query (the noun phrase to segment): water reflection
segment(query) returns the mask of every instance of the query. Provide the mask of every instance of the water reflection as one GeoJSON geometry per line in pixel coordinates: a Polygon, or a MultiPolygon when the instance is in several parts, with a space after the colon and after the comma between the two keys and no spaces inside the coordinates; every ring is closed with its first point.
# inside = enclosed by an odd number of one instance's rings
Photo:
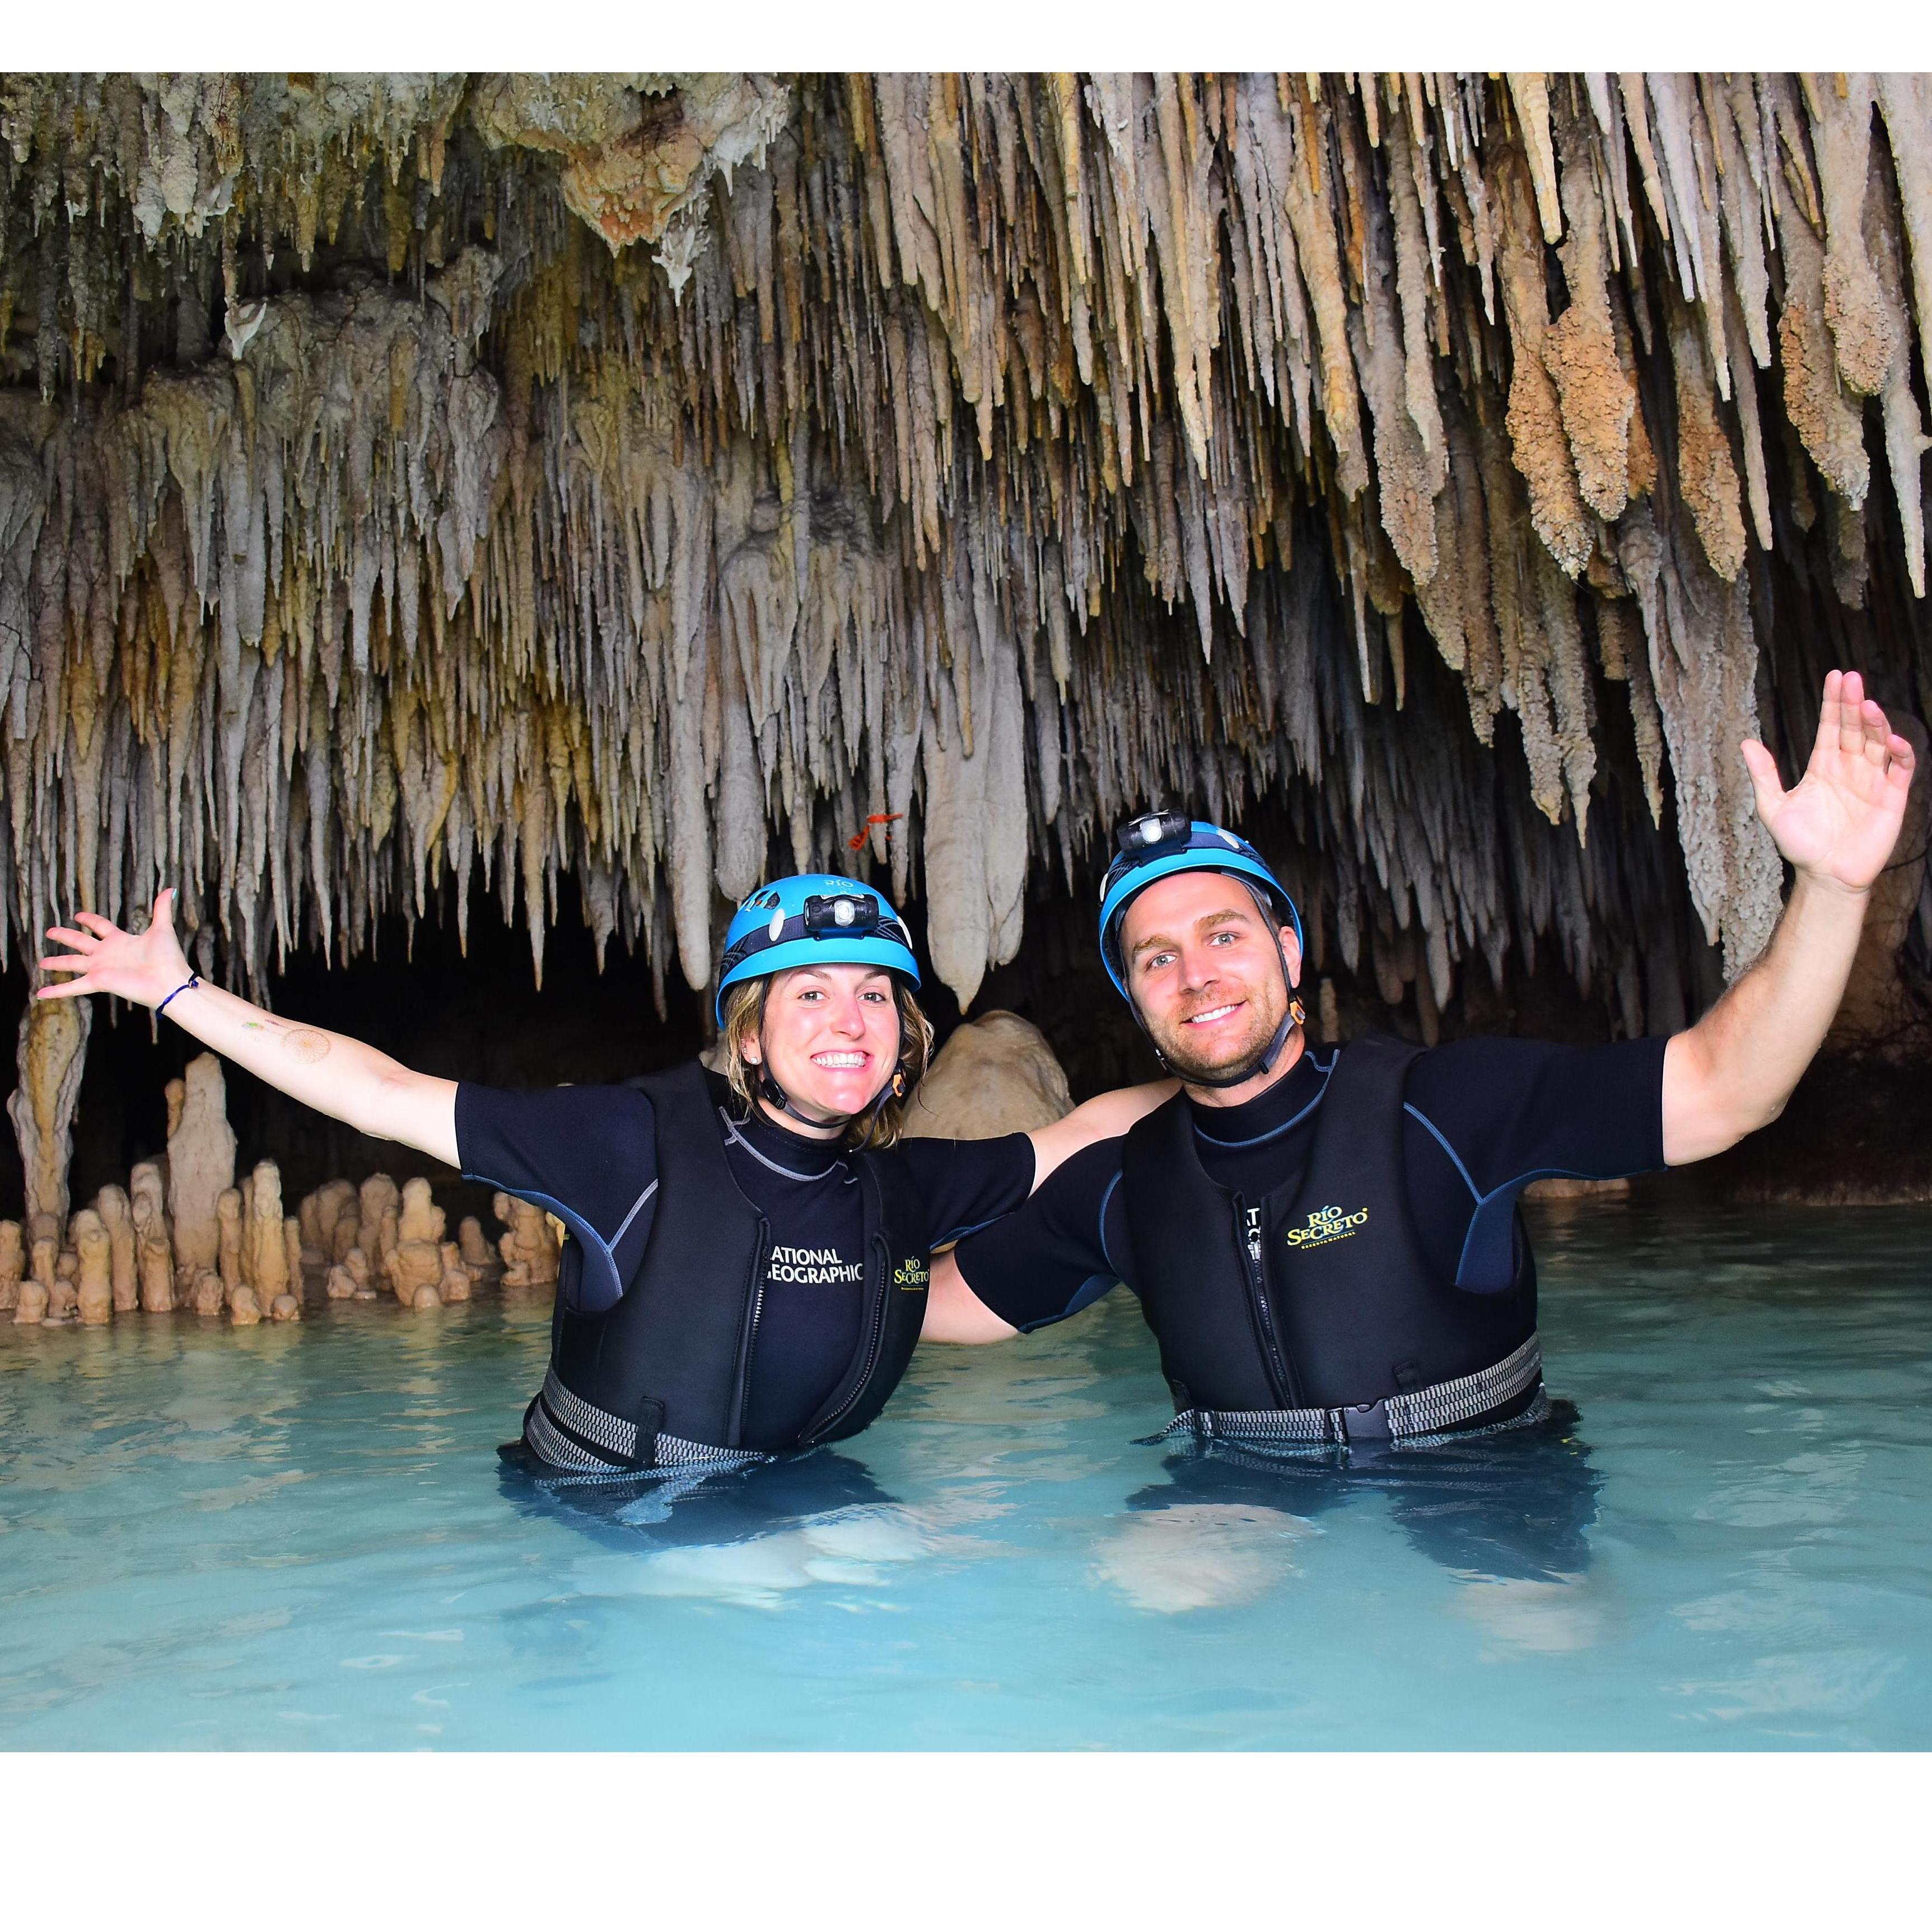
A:
{"type": "MultiPolygon", "coordinates": [[[[1164,1461],[1165,1480],[1130,1496],[1126,1507],[1145,1520],[1129,1522],[1101,1548],[1099,1573],[1139,1607],[1172,1612],[1250,1602],[1296,1569],[1296,1546],[1320,1528],[1319,1519],[1380,1498],[1412,1549],[1476,1586],[1499,1621],[1520,1636],[1527,1606],[1555,1601],[1588,1570],[1600,1483],[1570,1405],[1554,1403],[1550,1422],[1534,1428],[1428,1448],[1356,1451],[1346,1458],[1277,1454],[1223,1438],[1177,1445],[1164,1461]]],[[[1576,1642],[1546,1631],[1528,1648],[1568,1648],[1576,1642]]]]}
{"type": "Polygon", "coordinates": [[[789,1594],[813,1586],[877,1586],[889,1581],[896,1567],[938,1556],[982,1555],[994,1546],[956,1533],[962,1526],[1000,1513],[1004,1507],[970,1488],[914,1507],[883,1490],[864,1465],[827,1448],[733,1471],[649,1472],[614,1480],[566,1476],[543,1470],[516,1444],[500,1450],[500,1489],[522,1514],[563,1522],[589,1537],[614,1558],[578,1566],[578,1594],[699,1598],[759,1608],[776,1607],[789,1594]]]}

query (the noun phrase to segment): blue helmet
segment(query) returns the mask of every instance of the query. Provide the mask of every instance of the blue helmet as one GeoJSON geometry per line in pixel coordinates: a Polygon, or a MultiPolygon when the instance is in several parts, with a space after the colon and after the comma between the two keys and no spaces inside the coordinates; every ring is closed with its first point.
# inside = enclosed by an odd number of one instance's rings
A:
{"type": "Polygon", "coordinates": [[[917,987],[920,977],[907,930],[893,907],[874,889],[838,875],[803,874],[760,886],[742,902],[728,928],[715,1007],[718,1024],[724,1026],[724,993],[734,984],[803,965],[842,963],[868,964],[902,975],[917,987]]]}
{"type": "Polygon", "coordinates": [[[1119,849],[1103,883],[1100,917],[1101,950],[1106,969],[1118,991],[1132,1004],[1119,944],[1120,928],[1129,904],[1143,889],[1164,876],[1188,871],[1214,871],[1238,877],[1268,904],[1276,923],[1292,926],[1299,946],[1303,938],[1299,915],[1290,896],[1253,848],[1237,836],[1210,823],[1190,820],[1180,813],[1148,813],[1125,823],[1116,835],[1119,849]]]}

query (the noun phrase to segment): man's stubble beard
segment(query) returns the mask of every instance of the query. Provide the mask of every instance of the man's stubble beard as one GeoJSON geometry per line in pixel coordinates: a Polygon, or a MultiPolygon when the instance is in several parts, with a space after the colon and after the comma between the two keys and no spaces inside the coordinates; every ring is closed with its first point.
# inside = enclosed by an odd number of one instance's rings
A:
{"type": "MultiPolygon", "coordinates": [[[[1272,1040],[1287,1010],[1286,994],[1278,987],[1271,998],[1265,986],[1240,988],[1247,999],[1254,1022],[1238,1048],[1212,1061],[1192,1052],[1192,1040],[1184,1019],[1163,1027],[1162,1034],[1155,1035],[1155,1043],[1172,1072],[1184,1082],[1201,1076],[1218,1077],[1256,1060],[1272,1040]]],[[[1210,999],[1194,1010],[1204,1010],[1222,1001],[1210,999]]]]}

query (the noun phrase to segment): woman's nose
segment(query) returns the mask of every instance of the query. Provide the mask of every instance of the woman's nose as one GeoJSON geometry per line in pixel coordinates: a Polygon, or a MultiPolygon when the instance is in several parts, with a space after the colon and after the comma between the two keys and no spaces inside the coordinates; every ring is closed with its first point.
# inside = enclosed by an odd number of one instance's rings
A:
{"type": "Polygon", "coordinates": [[[848,997],[836,1003],[830,1018],[832,1030],[846,1037],[856,1037],[865,1033],[867,1016],[856,998],[848,997]]]}

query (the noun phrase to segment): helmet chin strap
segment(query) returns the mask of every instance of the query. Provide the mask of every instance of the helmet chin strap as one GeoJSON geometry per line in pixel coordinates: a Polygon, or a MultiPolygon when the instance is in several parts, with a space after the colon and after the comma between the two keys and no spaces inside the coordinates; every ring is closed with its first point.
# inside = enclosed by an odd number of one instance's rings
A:
{"type": "Polygon", "coordinates": [[[1163,1071],[1183,1081],[1185,1084],[1219,1090],[1238,1087],[1258,1076],[1271,1072],[1294,1030],[1306,1022],[1305,1010],[1296,996],[1296,982],[1291,976],[1278,931],[1273,923],[1274,911],[1250,885],[1249,889],[1270,922],[1288,997],[1287,1010],[1271,1038],[1256,1056],[1238,1070],[1217,1076],[1178,1072],[1162,1054],[1131,993],[1128,997],[1130,1011],[1147,1037],[1163,1071]]]}
{"type": "Polygon", "coordinates": [[[896,1066],[891,1078],[883,1084],[869,1106],[860,1113],[833,1114],[825,1118],[815,1118],[796,1106],[772,1076],[762,1058],[758,1064],[758,1091],[760,1097],[795,1120],[820,1131],[836,1126],[848,1131],[854,1121],[862,1118],[868,1126],[889,1100],[902,1096],[906,1088],[904,1070],[896,1066]]]}

